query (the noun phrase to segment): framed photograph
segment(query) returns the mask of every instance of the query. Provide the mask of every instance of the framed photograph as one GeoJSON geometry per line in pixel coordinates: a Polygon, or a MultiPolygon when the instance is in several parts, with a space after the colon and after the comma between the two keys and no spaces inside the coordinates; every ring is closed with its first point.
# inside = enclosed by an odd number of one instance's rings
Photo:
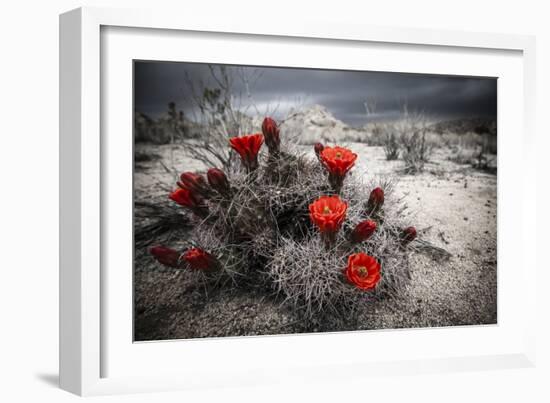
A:
{"type": "Polygon", "coordinates": [[[284,382],[296,379],[344,379],[351,376],[534,366],[534,336],[535,219],[534,202],[527,191],[533,185],[534,38],[526,36],[387,28],[309,22],[276,24],[194,18],[150,11],[83,8],[60,16],[60,203],[60,382],[63,389],[86,395],[284,382]]]}

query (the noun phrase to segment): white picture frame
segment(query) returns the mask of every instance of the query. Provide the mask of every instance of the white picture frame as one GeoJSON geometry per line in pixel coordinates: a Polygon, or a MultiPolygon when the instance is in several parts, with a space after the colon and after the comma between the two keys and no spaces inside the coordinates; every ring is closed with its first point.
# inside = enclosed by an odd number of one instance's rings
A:
{"type": "MultiPolygon", "coordinates": [[[[525,190],[535,188],[534,129],[535,59],[535,40],[529,36],[376,27],[320,22],[243,21],[238,18],[204,19],[158,11],[81,8],[61,15],[60,20],[60,384],[62,388],[80,395],[127,393],[219,386],[237,386],[311,379],[337,379],[374,374],[398,374],[533,366],[535,361],[535,283],[529,280],[536,277],[535,246],[535,202],[525,190]],[[371,331],[334,334],[174,341],[135,345],[126,335],[128,330],[115,328],[115,323],[133,319],[125,304],[114,310],[105,281],[124,282],[125,278],[112,278],[105,271],[108,247],[104,242],[105,212],[110,206],[108,178],[116,176],[105,147],[122,147],[104,136],[111,128],[105,107],[113,80],[103,80],[107,44],[101,32],[108,32],[114,26],[125,36],[131,36],[140,29],[161,34],[143,41],[167,41],[162,50],[189,31],[196,36],[217,33],[217,39],[226,37],[252,38],[255,44],[293,42],[305,48],[315,41],[338,52],[339,47],[371,45],[381,48],[394,46],[396,52],[425,52],[433,62],[430,71],[420,63],[417,68],[429,74],[451,66],[429,55],[430,51],[446,52],[456,61],[469,51],[475,58],[491,53],[496,59],[478,68],[488,76],[499,62],[498,55],[510,55],[509,86],[519,98],[514,105],[503,104],[505,112],[520,105],[517,116],[503,116],[499,105],[499,204],[499,272],[499,325],[491,327],[371,331]],[[393,338],[397,348],[376,353],[369,357],[347,355],[345,360],[332,353],[335,345],[346,345],[350,351],[367,339],[371,343],[384,343],[393,338]],[[513,287],[505,269],[512,264],[520,267],[522,299],[515,315],[500,311],[501,307],[510,307],[508,290],[513,287]],[[507,259],[500,265],[512,235],[523,239],[515,245],[517,260],[507,259]],[[515,173],[505,167],[515,149],[522,167],[515,173]],[[406,350],[398,348],[406,338],[419,347],[416,355],[406,355],[406,350]],[[143,367],[166,369],[155,374],[135,367],[141,362],[143,367]],[[314,354],[319,347],[330,351],[321,359],[314,354]],[[506,134],[518,129],[521,135],[514,139],[506,134]],[[457,340],[464,340],[463,347],[449,347],[457,340]],[[113,369],[107,363],[128,362],[113,369]],[[285,357],[284,351],[292,351],[292,359],[285,357]],[[112,333],[124,335],[120,341],[112,333]],[[522,190],[513,194],[514,185],[522,190]]],[[[128,101],[127,87],[113,90],[128,101]]],[[[124,154],[119,165],[131,164],[131,156],[124,154]]],[[[225,62],[227,57],[211,55],[211,62],[225,62]]],[[[120,46],[115,32],[114,39],[109,39],[108,46],[120,46]]],[[[128,126],[124,105],[120,122],[128,126]]],[[[127,59],[132,57],[132,46],[125,46],[127,59]]],[[[156,57],[165,58],[168,53],[160,52],[156,57]]]]}

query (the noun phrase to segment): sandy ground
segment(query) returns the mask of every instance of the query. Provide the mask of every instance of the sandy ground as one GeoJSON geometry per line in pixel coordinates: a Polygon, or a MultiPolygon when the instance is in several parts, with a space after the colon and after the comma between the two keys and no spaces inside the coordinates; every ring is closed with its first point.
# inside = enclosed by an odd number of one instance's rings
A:
{"type": "MultiPolygon", "coordinates": [[[[324,326],[323,322],[313,328],[306,328],[286,307],[281,307],[279,301],[251,290],[224,290],[212,291],[196,285],[189,273],[160,268],[147,253],[147,246],[136,247],[135,279],[135,340],[152,340],[182,338],[290,333],[312,331],[494,324],[497,319],[497,279],[496,248],[497,180],[496,175],[476,170],[466,165],[459,165],[449,161],[449,150],[437,150],[421,175],[398,175],[397,192],[404,196],[407,203],[416,214],[416,228],[427,229],[422,238],[448,250],[452,256],[449,260],[437,261],[421,253],[413,253],[412,277],[410,285],[399,299],[379,301],[365,308],[358,322],[342,324],[337,328],[324,326]]],[[[169,146],[156,146],[137,144],[136,154],[154,155],[153,160],[136,162],[135,181],[136,200],[163,200],[175,181],[159,161],[169,166],[172,160],[169,146]]],[[[396,175],[403,167],[403,161],[386,161],[382,148],[353,143],[347,145],[360,155],[355,172],[364,172],[368,175],[396,175]]],[[[185,157],[185,151],[180,148],[174,150],[174,165],[178,171],[202,169],[201,165],[185,157]]],[[[136,219],[136,226],[143,222],[136,219]]]]}

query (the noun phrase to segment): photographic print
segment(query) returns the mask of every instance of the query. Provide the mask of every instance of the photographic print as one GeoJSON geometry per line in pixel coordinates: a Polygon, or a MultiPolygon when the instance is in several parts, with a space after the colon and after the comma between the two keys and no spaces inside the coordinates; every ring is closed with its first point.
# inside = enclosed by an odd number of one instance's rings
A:
{"type": "Polygon", "coordinates": [[[381,72],[288,68],[135,60],[134,65],[134,285],[134,341],[140,341],[344,331],[497,324],[497,78],[381,72]]]}

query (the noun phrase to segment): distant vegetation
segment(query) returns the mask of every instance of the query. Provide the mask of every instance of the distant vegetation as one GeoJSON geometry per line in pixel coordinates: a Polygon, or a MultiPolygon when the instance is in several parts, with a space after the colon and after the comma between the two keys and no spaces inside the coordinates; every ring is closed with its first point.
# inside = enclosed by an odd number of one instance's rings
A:
{"type": "Polygon", "coordinates": [[[136,142],[147,142],[157,144],[165,144],[176,141],[180,137],[192,138],[196,138],[200,136],[200,126],[185,118],[183,111],[177,111],[175,103],[172,102],[168,104],[167,112],[161,115],[159,118],[155,119],[141,112],[136,112],[134,117],[135,139],[136,142]]]}
{"type": "MultiPolygon", "coordinates": [[[[281,129],[287,138],[299,144],[311,145],[319,140],[327,144],[359,142],[374,146],[383,147],[387,161],[401,159],[405,162],[404,172],[412,174],[423,171],[425,164],[436,149],[448,149],[450,153],[447,159],[456,163],[468,165],[478,169],[493,171],[496,167],[497,141],[497,128],[495,119],[483,118],[457,119],[437,122],[429,122],[425,115],[404,110],[400,119],[387,122],[373,122],[361,128],[350,127],[336,118],[323,106],[315,105],[291,112],[282,122],[281,129]]],[[[137,111],[135,118],[135,142],[148,142],[156,144],[183,143],[190,141],[196,146],[197,141],[205,144],[204,153],[195,156],[213,166],[212,157],[226,166],[226,155],[219,155],[211,144],[225,145],[225,139],[231,137],[231,129],[237,134],[260,131],[260,121],[234,109],[223,100],[221,94],[212,94],[208,92],[198,101],[206,115],[215,117],[209,121],[202,119],[203,123],[198,123],[186,118],[182,111],[177,111],[174,103],[168,104],[167,112],[155,119],[137,111]],[[216,113],[206,111],[212,108],[216,113]]]]}
{"type": "Polygon", "coordinates": [[[429,124],[422,115],[404,115],[401,119],[391,122],[370,124],[366,129],[368,133],[365,142],[372,146],[380,146],[384,148],[387,160],[403,159],[406,165],[405,172],[414,173],[422,171],[432,152],[437,149],[446,149],[450,151],[449,160],[459,164],[467,164],[482,170],[494,171],[497,151],[497,134],[496,122],[490,119],[478,118],[445,121],[429,124]]]}

